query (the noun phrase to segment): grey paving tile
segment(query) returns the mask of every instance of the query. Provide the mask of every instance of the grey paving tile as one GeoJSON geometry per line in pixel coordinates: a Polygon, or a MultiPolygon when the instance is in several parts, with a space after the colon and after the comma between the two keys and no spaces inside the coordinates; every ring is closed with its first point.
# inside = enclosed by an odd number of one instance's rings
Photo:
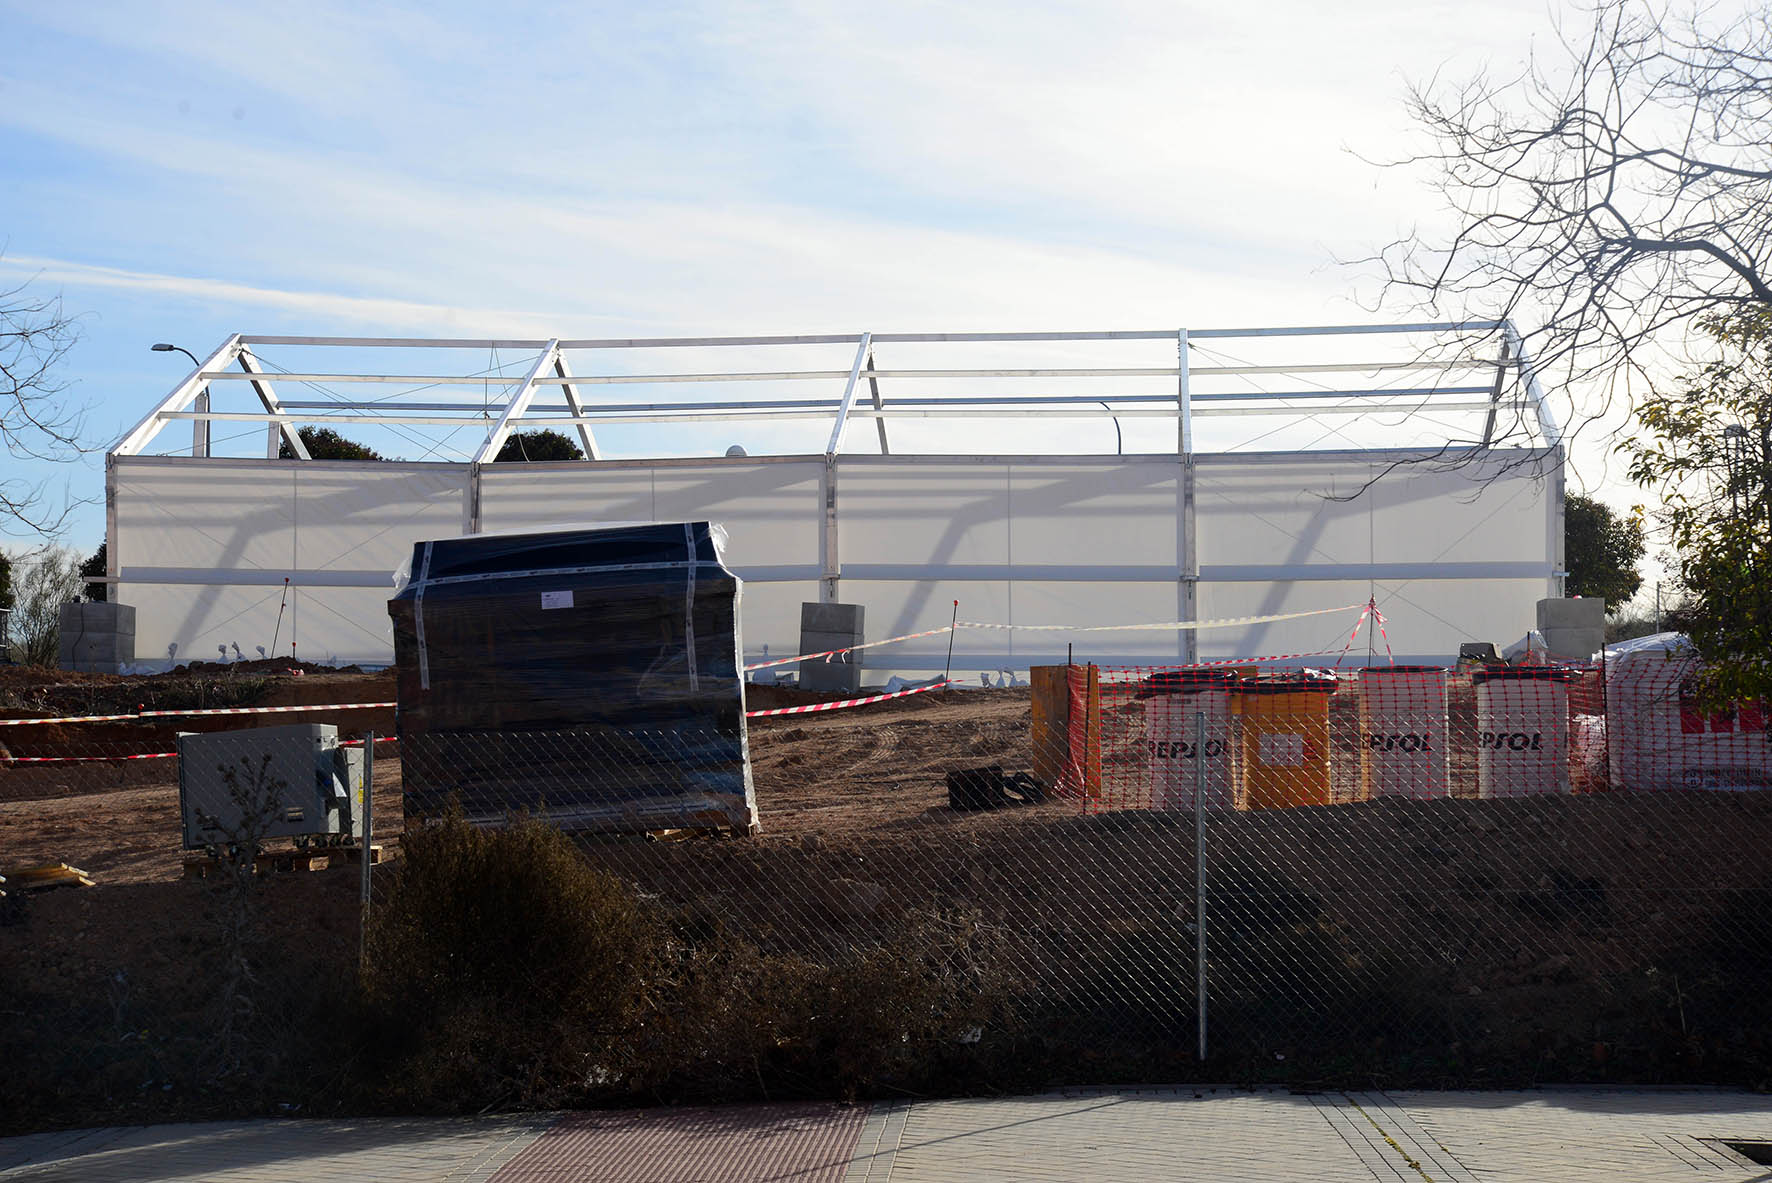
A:
{"type": "Polygon", "coordinates": [[[911,1105],[907,1102],[884,1102],[873,1105],[862,1126],[853,1155],[843,1176],[842,1183],[884,1183],[890,1178],[911,1105]]]}
{"type": "MultiPolygon", "coordinates": [[[[324,1183],[370,1181],[486,1180],[545,1127],[545,1118],[493,1119],[322,1121],[271,1121],[150,1126],[122,1130],[111,1136],[40,1147],[29,1162],[0,1172],[6,1183],[133,1183],[196,1179],[225,1183],[266,1183],[287,1179],[324,1183]]],[[[0,1154],[10,1150],[10,1140],[0,1143],[0,1154]]]]}
{"type": "Polygon", "coordinates": [[[887,1104],[860,1111],[756,1113],[749,1110],[655,1110],[625,1115],[570,1114],[570,1130],[554,1115],[493,1119],[241,1122],[86,1130],[0,1140],[0,1181],[7,1183],[136,1183],[196,1179],[227,1183],[270,1183],[281,1180],[488,1183],[495,1178],[592,1179],[618,1146],[598,1141],[609,1129],[650,1140],[656,1178],[698,1178],[740,1162],[711,1152],[742,1134],[757,1175],[772,1163],[803,1176],[853,1183],[927,1183],[1065,1180],[1136,1183],[1181,1179],[1202,1183],[1311,1179],[1331,1183],[1512,1183],[1527,1180],[1772,1183],[1772,1170],[1750,1163],[1723,1145],[1729,1139],[1772,1140],[1772,1097],[1715,1090],[1544,1090],[1488,1093],[1364,1092],[1316,1095],[1171,1088],[1073,1091],[1033,1097],[887,1104]],[[541,1148],[537,1139],[550,1127],[565,1131],[541,1148]],[[693,1142],[708,1154],[679,1153],[693,1142]],[[675,1131],[672,1121],[701,1124],[675,1131]]]}
{"type": "Polygon", "coordinates": [[[1196,1093],[1192,1088],[1055,1095],[1007,1100],[920,1102],[910,1108],[890,1176],[890,1183],[993,1183],[997,1181],[1090,1180],[1099,1183],[1150,1183],[1154,1180],[1181,1179],[1227,1183],[1308,1178],[1326,1183],[1369,1183],[1376,1177],[1310,1098],[1280,1093],[1196,1093]]]}
{"type": "Polygon", "coordinates": [[[497,1183],[564,1183],[568,1180],[597,1180],[601,1183],[840,1183],[850,1166],[868,1113],[864,1109],[827,1103],[801,1102],[700,1108],[592,1111],[568,1115],[512,1159],[497,1175],[497,1183]]]}
{"type": "Polygon", "coordinates": [[[1484,1180],[1499,1183],[1542,1179],[1687,1183],[1693,1180],[1767,1180],[1771,1173],[1705,1140],[1734,1138],[1772,1140],[1772,1097],[1711,1090],[1657,1090],[1546,1089],[1529,1091],[1482,1093],[1394,1093],[1390,1099],[1413,1118],[1419,1127],[1484,1180]]]}

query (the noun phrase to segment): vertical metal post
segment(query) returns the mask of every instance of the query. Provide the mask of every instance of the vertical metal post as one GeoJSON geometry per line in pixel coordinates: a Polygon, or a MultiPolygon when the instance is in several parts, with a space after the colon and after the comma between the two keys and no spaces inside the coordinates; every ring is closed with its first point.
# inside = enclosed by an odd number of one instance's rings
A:
{"type": "Polygon", "coordinates": [[[467,515],[467,534],[477,534],[481,532],[482,524],[482,478],[483,466],[478,461],[469,465],[466,511],[467,515]]]}
{"type": "MultiPolygon", "coordinates": [[[[206,418],[196,418],[192,420],[193,428],[192,457],[208,457],[210,452],[210,421],[206,418]]],[[[209,388],[204,385],[195,397],[193,409],[200,414],[205,415],[211,411],[209,388]]]]}
{"type": "Polygon", "coordinates": [[[1205,791],[1205,717],[1203,712],[1196,711],[1195,774],[1196,933],[1197,1055],[1202,1063],[1207,1058],[1207,916],[1204,827],[1205,819],[1204,799],[1205,791]]]}
{"type": "Polygon", "coordinates": [[[114,452],[105,457],[105,535],[107,590],[107,598],[114,603],[121,600],[117,578],[120,573],[120,563],[118,531],[117,488],[117,456],[114,452]]]}
{"type": "Polygon", "coordinates": [[[371,858],[373,838],[373,775],[375,732],[371,730],[364,735],[362,822],[362,836],[360,840],[361,872],[361,900],[359,962],[360,973],[364,965],[367,927],[369,921],[371,898],[371,858]]]}
{"type": "Polygon", "coordinates": [[[839,545],[840,541],[837,502],[837,456],[827,454],[820,491],[822,499],[823,527],[821,538],[821,562],[820,603],[837,603],[840,572],[839,545]]]}
{"type": "Polygon", "coordinates": [[[1565,451],[1560,445],[1553,450],[1553,467],[1547,499],[1547,539],[1551,568],[1549,595],[1555,599],[1566,595],[1566,555],[1565,544],[1566,514],[1565,451]]]}
{"type": "MultiPolygon", "coordinates": [[[[1191,405],[1189,332],[1185,328],[1178,330],[1178,481],[1178,535],[1179,619],[1189,621],[1197,620],[1198,562],[1196,535],[1197,471],[1194,452],[1191,405]]],[[[1198,630],[1188,629],[1178,639],[1178,656],[1183,662],[1192,663],[1198,659],[1198,630]]]]}

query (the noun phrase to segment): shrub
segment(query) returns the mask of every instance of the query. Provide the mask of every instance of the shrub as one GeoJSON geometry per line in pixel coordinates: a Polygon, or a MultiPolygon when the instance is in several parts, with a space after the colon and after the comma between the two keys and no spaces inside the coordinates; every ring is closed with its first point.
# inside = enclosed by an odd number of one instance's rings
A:
{"type": "Polygon", "coordinates": [[[503,829],[477,830],[458,813],[404,835],[401,866],[371,914],[363,986],[369,1017],[392,1047],[387,1097],[426,1109],[458,1111],[494,1106],[554,1106],[624,1079],[639,1003],[656,979],[663,932],[624,883],[587,865],[567,837],[533,819],[519,818],[503,829]]]}

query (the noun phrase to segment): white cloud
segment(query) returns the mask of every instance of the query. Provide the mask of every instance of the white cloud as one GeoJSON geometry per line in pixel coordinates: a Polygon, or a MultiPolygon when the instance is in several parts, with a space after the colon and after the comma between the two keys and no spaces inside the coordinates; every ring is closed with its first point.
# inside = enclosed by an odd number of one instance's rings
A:
{"type": "Polygon", "coordinates": [[[548,336],[548,326],[533,314],[483,307],[464,307],[324,292],[287,290],[201,277],[142,272],[25,255],[0,256],[0,270],[21,273],[20,277],[52,285],[91,289],[112,288],[179,298],[234,310],[250,308],[322,318],[329,323],[350,322],[447,334],[548,336]]]}

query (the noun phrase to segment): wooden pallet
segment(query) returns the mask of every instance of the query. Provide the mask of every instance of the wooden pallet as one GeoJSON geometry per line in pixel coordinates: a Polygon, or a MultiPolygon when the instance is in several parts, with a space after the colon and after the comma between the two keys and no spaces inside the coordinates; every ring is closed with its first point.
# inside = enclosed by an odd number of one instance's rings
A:
{"type": "Polygon", "coordinates": [[[95,881],[84,871],[63,862],[8,870],[0,882],[10,882],[15,889],[32,890],[42,890],[66,886],[95,887],[95,881]]]}
{"type": "MultiPolygon", "coordinates": [[[[359,865],[364,853],[360,847],[316,847],[312,848],[287,848],[262,852],[253,859],[253,871],[258,874],[291,873],[302,871],[322,871],[336,866],[359,865]]],[[[188,879],[206,879],[221,873],[226,866],[219,857],[204,855],[188,856],[183,863],[183,876],[188,879]]],[[[379,844],[372,844],[367,855],[372,866],[384,862],[384,848],[379,844]]]]}

